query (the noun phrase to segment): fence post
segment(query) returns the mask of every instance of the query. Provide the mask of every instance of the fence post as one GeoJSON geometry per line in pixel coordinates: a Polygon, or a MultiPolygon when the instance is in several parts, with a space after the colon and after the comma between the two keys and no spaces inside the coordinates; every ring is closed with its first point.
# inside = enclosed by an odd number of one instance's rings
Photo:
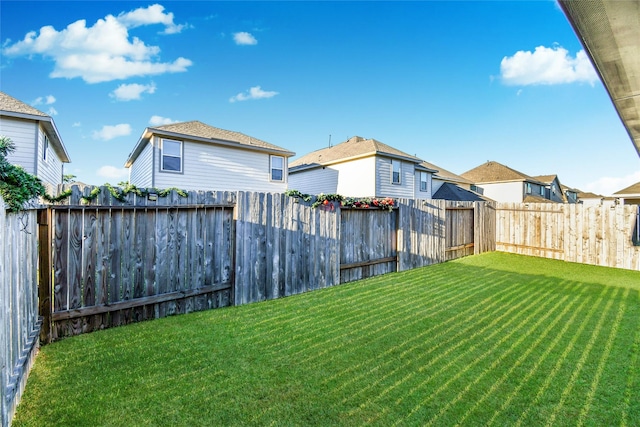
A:
{"type": "Polygon", "coordinates": [[[51,343],[51,308],[52,284],[51,280],[52,276],[51,267],[51,251],[52,245],[50,227],[52,224],[52,208],[38,210],[38,251],[39,273],[38,284],[39,314],[42,318],[42,324],[40,332],[40,340],[44,343],[51,343]]]}

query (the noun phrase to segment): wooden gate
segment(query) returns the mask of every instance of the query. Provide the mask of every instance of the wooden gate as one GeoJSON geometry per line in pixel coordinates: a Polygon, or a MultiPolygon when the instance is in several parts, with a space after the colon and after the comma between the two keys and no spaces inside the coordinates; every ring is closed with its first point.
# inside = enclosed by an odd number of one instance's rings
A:
{"type": "Polygon", "coordinates": [[[446,236],[445,251],[447,261],[458,258],[474,254],[474,202],[452,202],[448,201],[446,205],[445,225],[446,229],[445,236],[446,236]]]}
{"type": "Polygon", "coordinates": [[[52,297],[43,314],[51,332],[49,340],[147,319],[229,305],[232,299],[234,240],[233,207],[228,205],[176,205],[170,206],[56,206],[51,208],[49,234],[40,241],[51,248],[50,263],[53,272],[48,288],[52,297]]]}
{"type": "Polygon", "coordinates": [[[390,212],[383,210],[370,210],[342,209],[340,227],[340,282],[342,283],[391,272],[397,271],[397,209],[390,212]]]}

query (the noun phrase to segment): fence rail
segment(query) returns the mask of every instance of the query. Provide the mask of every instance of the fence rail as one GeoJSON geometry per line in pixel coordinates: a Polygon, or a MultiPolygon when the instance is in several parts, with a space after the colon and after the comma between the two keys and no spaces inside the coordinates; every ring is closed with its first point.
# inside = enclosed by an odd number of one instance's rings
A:
{"type": "Polygon", "coordinates": [[[638,219],[637,206],[629,205],[595,206],[585,206],[577,204],[532,203],[528,204],[512,203],[498,203],[496,209],[497,230],[496,235],[496,249],[502,251],[563,260],[573,262],[629,269],[640,270],[640,246],[634,246],[633,239],[634,226],[638,219]]]}

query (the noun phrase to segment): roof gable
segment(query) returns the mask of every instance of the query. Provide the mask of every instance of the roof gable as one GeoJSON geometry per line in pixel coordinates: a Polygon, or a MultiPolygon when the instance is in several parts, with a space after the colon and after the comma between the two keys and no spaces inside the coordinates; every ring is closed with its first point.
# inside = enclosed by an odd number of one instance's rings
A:
{"type": "Polygon", "coordinates": [[[374,139],[366,139],[358,136],[354,136],[348,140],[334,146],[314,151],[303,156],[290,163],[290,167],[317,166],[321,166],[330,164],[368,156],[380,155],[407,160],[416,163],[422,162],[422,160],[416,157],[383,143],[374,139]]]}
{"type": "Polygon", "coordinates": [[[462,174],[460,176],[477,184],[512,181],[526,181],[541,184],[543,184],[532,177],[495,161],[487,161],[487,162],[462,174]]]}
{"type": "Polygon", "coordinates": [[[640,194],[640,182],[633,184],[630,186],[618,191],[612,194],[616,195],[635,194],[640,194]]]}
{"type": "Polygon", "coordinates": [[[464,189],[454,184],[449,182],[444,182],[440,187],[433,195],[433,199],[440,199],[456,201],[487,201],[491,199],[489,199],[478,194],[472,191],[464,189]]]}
{"type": "Polygon", "coordinates": [[[0,92],[0,110],[4,112],[13,113],[35,116],[45,117],[50,118],[50,116],[39,110],[15,98],[14,98],[3,92],[0,92]]]}

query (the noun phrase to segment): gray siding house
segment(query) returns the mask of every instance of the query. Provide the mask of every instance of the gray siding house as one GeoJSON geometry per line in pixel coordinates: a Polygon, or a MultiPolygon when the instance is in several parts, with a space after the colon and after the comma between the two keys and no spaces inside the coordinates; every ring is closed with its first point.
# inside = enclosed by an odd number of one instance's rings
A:
{"type": "Polygon", "coordinates": [[[16,146],[16,150],[8,155],[8,162],[23,167],[26,171],[38,177],[43,183],[55,186],[63,182],[64,164],[70,162],[69,156],[53,120],[50,116],[23,102],[0,91],[0,135],[10,138],[16,146]]]}
{"type": "Polygon", "coordinates": [[[129,169],[129,182],[139,187],[169,188],[174,187],[190,190],[251,191],[281,193],[287,189],[288,179],[288,158],[296,153],[242,133],[220,129],[197,121],[190,121],[149,128],[146,128],[125,163],[125,167],[129,169]]]}

